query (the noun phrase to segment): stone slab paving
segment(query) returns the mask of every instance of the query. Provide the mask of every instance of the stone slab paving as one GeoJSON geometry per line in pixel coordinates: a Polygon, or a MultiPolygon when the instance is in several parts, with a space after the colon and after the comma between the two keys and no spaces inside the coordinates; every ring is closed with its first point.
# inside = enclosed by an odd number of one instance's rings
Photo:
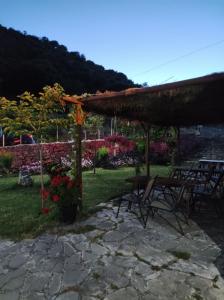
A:
{"type": "MultiPolygon", "coordinates": [[[[194,299],[198,300],[207,299],[211,300],[224,299],[224,231],[223,222],[214,217],[209,224],[207,216],[204,222],[191,221],[189,226],[184,226],[184,237],[158,217],[149,220],[146,230],[144,229],[136,217],[122,209],[118,219],[115,218],[116,207],[110,202],[100,211],[88,219],[72,226],[60,227],[60,233],[46,233],[33,240],[25,240],[18,242],[4,240],[0,241],[0,300],[40,300],[44,299],[61,300],[94,300],[98,299],[113,300],[171,300],[194,299]]],[[[169,216],[167,216],[170,222],[174,222],[169,216]]]]}

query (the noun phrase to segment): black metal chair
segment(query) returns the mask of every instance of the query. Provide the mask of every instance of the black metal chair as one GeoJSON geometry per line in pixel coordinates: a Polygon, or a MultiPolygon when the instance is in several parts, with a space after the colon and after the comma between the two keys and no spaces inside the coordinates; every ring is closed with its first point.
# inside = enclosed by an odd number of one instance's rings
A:
{"type": "MultiPolygon", "coordinates": [[[[185,209],[184,204],[186,200],[186,194],[188,198],[189,197],[188,201],[190,201],[191,193],[188,192],[188,187],[183,184],[177,190],[177,188],[172,190],[169,187],[167,192],[165,191],[166,187],[163,187],[161,194],[159,191],[157,195],[155,195],[149,200],[151,200],[148,204],[148,213],[152,212],[151,213],[153,219],[155,215],[156,214],[157,214],[179,232],[183,235],[184,235],[183,227],[182,227],[181,223],[183,222],[187,224],[188,224],[188,214],[183,210],[185,209]],[[178,228],[177,228],[164,217],[160,212],[163,212],[170,213],[175,217],[178,228]]],[[[155,181],[155,185],[156,187],[156,183],[155,181]]],[[[146,221],[147,223],[147,218],[146,221]]]]}
{"type": "MultiPolygon", "coordinates": [[[[123,202],[127,202],[127,208],[128,212],[130,209],[130,212],[133,206],[134,206],[138,208],[140,214],[139,218],[143,223],[144,228],[146,227],[147,219],[148,219],[149,209],[148,203],[150,202],[153,195],[153,190],[155,182],[157,177],[153,179],[149,180],[149,181],[143,194],[137,194],[133,193],[129,195],[122,197],[118,200],[118,208],[117,212],[116,217],[117,218],[119,214],[121,205],[123,202]]],[[[132,212],[136,213],[135,209],[132,212]]]]}
{"type": "Polygon", "coordinates": [[[220,191],[221,184],[223,180],[224,176],[224,173],[220,173],[217,177],[210,178],[210,181],[205,184],[200,184],[196,185],[193,191],[193,203],[194,209],[198,202],[199,204],[199,211],[200,213],[202,203],[211,203],[213,206],[218,216],[220,216],[220,213],[222,213],[222,205],[219,205],[219,201],[218,192],[223,193],[223,191],[220,191]]]}

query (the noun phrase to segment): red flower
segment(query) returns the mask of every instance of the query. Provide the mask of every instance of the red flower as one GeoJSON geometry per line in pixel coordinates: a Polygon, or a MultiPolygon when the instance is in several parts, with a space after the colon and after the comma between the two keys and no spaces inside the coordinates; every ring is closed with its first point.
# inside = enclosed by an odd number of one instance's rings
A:
{"type": "Polygon", "coordinates": [[[49,192],[47,189],[41,189],[40,194],[41,192],[41,197],[45,200],[48,198],[50,193],[49,192]]]}
{"type": "Polygon", "coordinates": [[[67,185],[67,189],[69,189],[73,188],[76,184],[75,180],[70,180],[67,185]]]}
{"type": "Polygon", "coordinates": [[[70,177],[68,176],[64,176],[63,178],[63,182],[68,183],[70,182],[70,177]]]}
{"type": "Polygon", "coordinates": [[[52,200],[55,202],[58,202],[60,200],[60,196],[56,194],[52,196],[52,200]]]}
{"type": "Polygon", "coordinates": [[[63,178],[60,176],[54,176],[51,181],[51,185],[55,187],[59,186],[61,183],[63,178]]]}
{"type": "Polygon", "coordinates": [[[43,208],[42,209],[42,213],[44,214],[48,214],[50,210],[49,208],[45,207],[43,208]]]}
{"type": "Polygon", "coordinates": [[[54,171],[59,174],[64,170],[62,168],[58,168],[54,171]]]}

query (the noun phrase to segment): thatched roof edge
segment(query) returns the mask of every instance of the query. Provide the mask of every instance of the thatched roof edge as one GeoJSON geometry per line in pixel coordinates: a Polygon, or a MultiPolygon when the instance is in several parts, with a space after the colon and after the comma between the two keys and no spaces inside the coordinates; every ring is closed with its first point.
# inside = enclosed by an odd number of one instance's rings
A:
{"type": "Polygon", "coordinates": [[[84,97],[83,99],[85,102],[97,100],[104,100],[113,98],[122,97],[133,95],[142,94],[161,92],[167,90],[177,89],[178,88],[191,86],[198,85],[206,83],[208,83],[219,80],[224,80],[224,72],[220,73],[216,73],[200,77],[169,83],[150,87],[136,88],[132,88],[124,90],[119,92],[115,92],[107,91],[103,93],[95,94],[88,96],[84,97]]]}

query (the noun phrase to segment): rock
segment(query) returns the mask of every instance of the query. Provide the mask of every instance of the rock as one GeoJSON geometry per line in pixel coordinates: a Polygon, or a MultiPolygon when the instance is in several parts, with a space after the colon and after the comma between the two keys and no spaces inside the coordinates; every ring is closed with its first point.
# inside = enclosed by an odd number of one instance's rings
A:
{"type": "Polygon", "coordinates": [[[75,254],[65,259],[64,268],[66,270],[72,270],[76,268],[79,264],[81,261],[81,254],[79,253],[75,253],[75,254]]]}
{"type": "Polygon", "coordinates": [[[18,255],[13,256],[10,261],[9,264],[9,268],[14,269],[16,269],[23,265],[26,261],[27,261],[28,257],[27,255],[20,254],[16,254],[18,255]]]}
{"type": "Polygon", "coordinates": [[[219,271],[218,270],[213,264],[209,264],[207,265],[204,263],[194,263],[190,261],[188,261],[178,260],[177,262],[173,264],[169,267],[170,269],[186,273],[191,274],[204,278],[213,280],[215,277],[220,275],[219,271]]]}
{"type": "Polygon", "coordinates": [[[55,300],[80,300],[79,294],[77,292],[73,291],[68,291],[70,292],[66,292],[58,296],[57,296],[55,300]]]}
{"type": "Polygon", "coordinates": [[[18,300],[19,298],[19,292],[17,291],[12,291],[6,292],[0,291],[0,299],[3,300],[18,300]]]}
{"type": "Polygon", "coordinates": [[[66,288],[66,287],[73,286],[77,286],[81,284],[88,275],[90,271],[86,268],[84,269],[81,265],[77,265],[76,269],[70,270],[71,269],[67,269],[65,270],[62,282],[62,286],[66,288]]]}
{"type": "Polygon", "coordinates": [[[25,187],[28,187],[33,185],[33,181],[28,171],[24,170],[21,170],[19,173],[19,175],[18,184],[25,187]]]}
{"type": "Polygon", "coordinates": [[[70,243],[66,242],[65,244],[64,242],[64,255],[67,256],[71,256],[76,253],[76,249],[74,249],[74,248],[70,243]]]}
{"type": "Polygon", "coordinates": [[[110,231],[104,235],[103,240],[106,242],[116,242],[120,241],[119,242],[125,239],[129,234],[130,233],[115,231],[110,231]]]}
{"type": "Polygon", "coordinates": [[[119,300],[123,299],[134,300],[138,300],[139,298],[137,293],[135,289],[131,287],[127,287],[129,288],[124,288],[111,293],[104,299],[107,300],[119,300]]]}
{"type": "Polygon", "coordinates": [[[52,295],[53,295],[59,292],[60,291],[62,276],[62,274],[56,273],[55,272],[52,276],[52,277],[49,284],[49,294],[52,295]]]}

